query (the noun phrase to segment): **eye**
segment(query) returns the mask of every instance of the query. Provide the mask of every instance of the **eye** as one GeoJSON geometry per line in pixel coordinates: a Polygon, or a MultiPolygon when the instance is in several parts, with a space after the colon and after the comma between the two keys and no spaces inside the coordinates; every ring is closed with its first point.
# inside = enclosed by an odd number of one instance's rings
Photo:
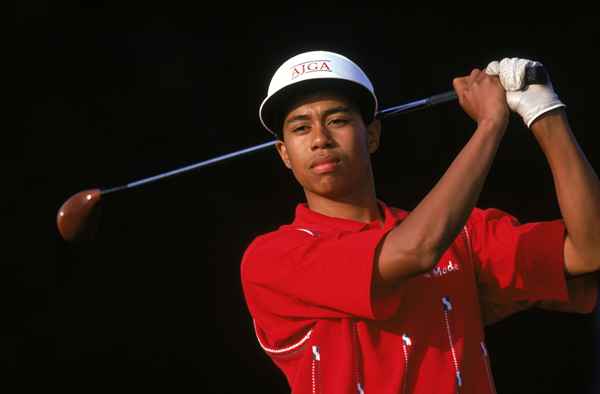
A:
{"type": "Polygon", "coordinates": [[[308,125],[298,125],[296,126],[295,126],[290,129],[291,133],[296,134],[302,134],[308,132],[309,128],[308,125]]]}
{"type": "Polygon", "coordinates": [[[336,127],[341,127],[347,125],[350,121],[350,119],[343,117],[337,117],[332,119],[328,122],[329,124],[330,125],[336,127]]]}
{"type": "Polygon", "coordinates": [[[303,132],[308,130],[308,126],[304,125],[303,125],[296,127],[292,130],[296,133],[303,132]]]}

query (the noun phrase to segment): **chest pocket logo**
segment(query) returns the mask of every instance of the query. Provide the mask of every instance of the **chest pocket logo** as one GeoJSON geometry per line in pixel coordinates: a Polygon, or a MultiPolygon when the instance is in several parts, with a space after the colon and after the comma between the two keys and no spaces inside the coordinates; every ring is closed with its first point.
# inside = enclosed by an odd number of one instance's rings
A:
{"type": "Polygon", "coordinates": [[[430,271],[423,275],[427,278],[434,278],[441,277],[450,273],[455,272],[460,270],[460,266],[456,263],[449,259],[446,263],[440,263],[430,271]]]}

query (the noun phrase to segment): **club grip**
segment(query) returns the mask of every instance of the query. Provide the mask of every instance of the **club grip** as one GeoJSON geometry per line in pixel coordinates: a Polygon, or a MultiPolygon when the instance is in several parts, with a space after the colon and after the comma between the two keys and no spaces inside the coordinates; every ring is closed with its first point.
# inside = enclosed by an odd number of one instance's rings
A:
{"type": "MultiPolygon", "coordinates": [[[[540,84],[546,84],[548,80],[548,76],[546,71],[542,64],[538,64],[536,65],[527,67],[525,73],[525,85],[540,84]]],[[[457,97],[455,91],[449,91],[443,93],[434,95],[429,98],[428,105],[435,105],[439,104],[456,99],[457,97]]]]}
{"type": "Polygon", "coordinates": [[[527,67],[525,71],[525,85],[538,84],[546,84],[548,80],[548,76],[545,69],[542,64],[538,64],[533,66],[527,67]]]}

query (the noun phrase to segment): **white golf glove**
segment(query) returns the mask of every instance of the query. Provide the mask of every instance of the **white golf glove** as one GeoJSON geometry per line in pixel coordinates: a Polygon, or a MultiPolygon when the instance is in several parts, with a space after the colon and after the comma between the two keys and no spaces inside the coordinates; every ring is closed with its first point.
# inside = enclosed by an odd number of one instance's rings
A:
{"type": "Polygon", "coordinates": [[[498,75],[501,83],[506,91],[506,97],[510,109],[518,113],[528,127],[541,115],[553,109],[565,106],[560,100],[554,91],[552,84],[549,77],[545,85],[537,84],[526,85],[526,67],[539,66],[542,64],[531,60],[516,58],[505,58],[500,61],[493,61],[489,63],[485,71],[488,75],[498,75]]]}

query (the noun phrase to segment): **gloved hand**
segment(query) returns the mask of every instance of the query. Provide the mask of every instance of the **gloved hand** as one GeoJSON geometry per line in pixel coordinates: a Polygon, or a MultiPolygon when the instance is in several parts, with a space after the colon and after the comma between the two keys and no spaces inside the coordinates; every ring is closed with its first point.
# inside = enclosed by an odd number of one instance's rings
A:
{"type": "Polygon", "coordinates": [[[549,77],[545,85],[537,84],[533,84],[526,86],[525,82],[526,72],[526,67],[538,65],[541,63],[530,60],[518,58],[504,58],[500,62],[493,61],[489,63],[485,71],[488,75],[498,75],[501,83],[506,91],[507,102],[510,108],[521,116],[527,127],[530,127],[534,120],[543,114],[553,109],[565,106],[560,100],[554,91],[552,84],[549,77]]]}

